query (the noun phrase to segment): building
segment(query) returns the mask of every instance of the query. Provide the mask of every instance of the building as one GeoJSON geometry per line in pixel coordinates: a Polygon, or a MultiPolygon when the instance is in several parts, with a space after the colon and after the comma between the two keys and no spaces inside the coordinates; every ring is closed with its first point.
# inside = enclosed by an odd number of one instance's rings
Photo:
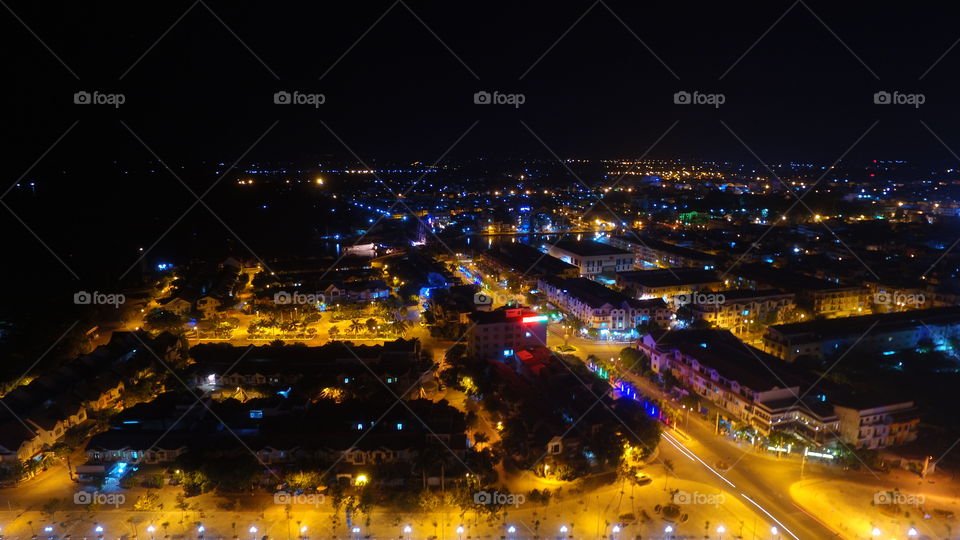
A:
{"type": "Polygon", "coordinates": [[[0,461],[28,460],[59,442],[69,430],[90,424],[90,413],[111,409],[122,409],[126,382],[140,380],[155,369],[153,353],[166,362],[175,363],[179,358],[177,338],[168,333],[154,338],[144,332],[133,333],[118,331],[113,333],[108,344],[99,346],[95,350],[8,392],[2,399],[0,411],[0,461]],[[144,351],[144,344],[154,352],[144,351]]]}
{"type": "Polygon", "coordinates": [[[584,323],[586,328],[599,330],[601,337],[627,338],[634,336],[636,327],[642,323],[654,321],[664,326],[671,319],[672,313],[662,299],[637,300],[606,287],[599,283],[585,278],[543,278],[538,283],[538,287],[546,295],[547,300],[584,323]]]}
{"type": "Polygon", "coordinates": [[[544,253],[529,245],[520,243],[505,243],[495,245],[480,255],[477,266],[489,272],[500,279],[499,274],[508,272],[521,277],[529,281],[532,286],[539,277],[547,276],[578,277],[581,270],[576,266],[544,253]]]}
{"type": "Polygon", "coordinates": [[[591,276],[604,273],[611,274],[617,272],[627,271],[633,268],[634,257],[631,252],[608,245],[593,241],[584,241],[562,240],[548,247],[548,254],[574,266],[578,267],[581,276],[591,276]]]}
{"type": "Polygon", "coordinates": [[[846,285],[833,281],[811,277],[806,275],[762,264],[742,264],[730,271],[738,287],[751,289],[774,288],[795,293],[795,300],[798,307],[810,312],[815,316],[827,318],[848,317],[862,314],[869,311],[871,298],[866,287],[855,285],[846,285]]]}
{"type": "Polygon", "coordinates": [[[741,342],[729,332],[718,330],[685,330],[645,336],[638,347],[650,357],[652,370],[657,373],[669,372],[686,387],[726,411],[730,418],[749,425],[760,435],[767,436],[776,431],[790,433],[799,437],[812,446],[829,446],[838,442],[858,448],[881,448],[903,444],[916,440],[919,416],[912,402],[872,396],[862,397],[853,395],[842,388],[741,342]]]}
{"type": "Polygon", "coordinates": [[[807,384],[807,378],[800,370],[743,343],[726,330],[687,330],[667,332],[658,339],[652,333],[645,336],[640,345],[641,350],[647,353],[651,361],[651,369],[657,373],[670,372],[687,387],[725,410],[738,420],[758,427],[758,431],[769,431],[772,420],[769,415],[756,418],[756,403],[800,395],[798,389],[807,384]]]}
{"type": "Polygon", "coordinates": [[[663,268],[673,267],[682,268],[699,268],[707,270],[714,269],[717,263],[717,256],[695,250],[660,241],[646,235],[639,236],[614,236],[607,239],[608,243],[613,246],[633,252],[642,267],[663,268]]]}
{"type": "Polygon", "coordinates": [[[678,296],[700,291],[713,291],[721,289],[723,285],[722,281],[713,270],[705,270],[697,268],[678,268],[672,269],[632,271],[618,272],[616,278],[617,286],[621,287],[628,294],[638,299],[661,298],[665,300],[670,300],[678,296]]]}
{"type": "Polygon", "coordinates": [[[950,346],[950,340],[957,337],[960,332],[960,307],[943,307],[937,308],[832,319],[769,326],[763,337],[763,350],[791,363],[802,355],[821,359],[840,353],[848,347],[856,345],[858,351],[892,355],[903,349],[914,349],[924,340],[929,340],[934,348],[945,348],[950,346]]]}
{"type": "Polygon", "coordinates": [[[878,449],[912,442],[918,439],[919,414],[912,401],[896,402],[878,406],[875,399],[854,405],[834,406],[839,420],[839,430],[842,442],[854,448],[878,449]]]}
{"type": "Polygon", "coordinates": [[[735,334],[743,334],[752,332],[761,325],[767,325],[782,322],[784,315],[795,310],[794,294],[774,289],[746,290],[722,291],[716,296],[723,301],[699,303],[691,302],[689,306],[695,318],[705,321],[716,327],[729,330],[735,334]]]}
{"type": "Polygon", "coordinates": [[[528,309],[521,308],[502,308],[491,311],[473,313],[469,317],[473,323],[467,334],[467,353],[474,358],[495,358],[512,357],[518,351],[546,344],[547,334],[547,316],[528,309]]]}

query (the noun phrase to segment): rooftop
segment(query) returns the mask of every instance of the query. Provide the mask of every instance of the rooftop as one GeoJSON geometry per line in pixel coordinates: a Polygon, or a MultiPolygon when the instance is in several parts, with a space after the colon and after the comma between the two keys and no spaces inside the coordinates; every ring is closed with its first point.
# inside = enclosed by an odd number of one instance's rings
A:
{"type": "Polygon", "coordinates": [[[873,333],[890,332],[924,326],[934,326],[960,323],[960,306],[949,306],[920,310],[916,310],[823,320],[817,320],[769,326],[769,329],[785,336],[797,336],[811,334],[824,338],[835,336],[844,336],[850,334],[865,333],[869,330],[873,333]]]}
{"type": "Polygon", "coordinates": [[[633,255],[630,252],[602,243],[590,240],[583,241],[561,240],[553,246],[557,248],[581,256],[621,255],[633,255]]]}
{"type": "Polygon", "coordinates": [[[681,285],[694,285],[710,283],[720,283],[720,279],[714,271],[695,268],[677,268],[669,269],[617,272],[617,281],[623,284],[636,285],[647,287],[657,287],[681,285]]]}

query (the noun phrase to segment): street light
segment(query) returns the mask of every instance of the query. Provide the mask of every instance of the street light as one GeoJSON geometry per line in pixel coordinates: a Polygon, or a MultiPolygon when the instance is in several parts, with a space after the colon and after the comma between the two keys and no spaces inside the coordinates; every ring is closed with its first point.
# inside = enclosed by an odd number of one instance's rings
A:
{"type": "Polygon", "coordinates": [[[197,529],[198,536],[201,538],[203,537],[203,534],[205,530],[205,527],[201,524],[200,524],[197,529]]]}
{"type": "Polygon", "coordinates": [[[719,525],[716,530],[719,536],[717,537],[722,539],[722,535],[727,531],[723,525],[719,525]]]}
{"type": "Polygon", "coordinates": [[[96,525],[94,529],[95,533],[99,536],[97,537],[102,540],[103,536],[104,529],[101,525],[96,525]]]}
{"type": "Polygon", "coordinates": [[[565,539],[566,534],[568,531],[568,527],[565,525],[561,525],[560,529],[559,529],[561,534],[565,539]]]}
{"type": "Polygon", "coordinates": [[[877,527],[873,527],[871,534],[872,536],[877,537],[881,535],[882,533],[882,531],[877,527]]]}
{"type": "Polygon", "coordinates": [[[771,530],[771,534],[774,539],[775,540],[779,532],[778,528],[776,526],[772,526],[770,532],[771,530]]]}
{"type": "Polygon", "coordinates": [[[912,527],[907,531],[908,536],[912,537],[916,537],[918,535],[918,531],[913,527],[912,527]]]}
{"type": "Polygon", "coordinates": [[[304,526],[301,526],[300,531],[301,539],[305,539],[307,538],[307,534],[308,528],[306,525],[302,525],[304,526]]]}
{"type": "Polygon", "coordinates": [[[412,532],[412,528],[410,525],[406,525],[403,529],[403,533],[409,536],[412,532]]]}
{"type": "Polygon", "coordinates": [[[668,525],[664,528],[665,538],[670,536],[674,529],[671,525],[668,525]]]}
{"type": "Polygon", "coordinates": [[[352,528],[352,533],[355,534],[359,539],[360,530],[361,530],[359,526],[356,526],[352,528]]]}
{"type": "Polygon", "coordinates": [[[458,536],[458,540],[461,540],[463,535],[465,531],[464,526],[460,525],[456,528],[456,532],[458,536]]]}
{"type": "Polygon", "coordinates": [[[253,539],[254,538],[255,540],[258,530],[256,526],[251,525],[249,529],[248,529],[253,539]]]}
{"type": "Polygon", "coordinates": [[[151,523],[147,528],[146,531],[150,534],[151,540],[153,540],[153,533],[154,533],[156,529],[155,528],[151,523]]]}
{"type": "Polygon", "coordinates": [[[508,527],[507,531],[510,535],[514,535],[516,532],[516,528],[512,525],[508,527]]]}

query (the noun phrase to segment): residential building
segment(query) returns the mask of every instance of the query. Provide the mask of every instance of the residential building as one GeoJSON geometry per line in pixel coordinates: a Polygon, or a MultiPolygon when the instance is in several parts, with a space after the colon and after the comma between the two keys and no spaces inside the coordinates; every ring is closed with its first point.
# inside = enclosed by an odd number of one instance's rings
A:
{"type": "Polygon", "coordinates": [[[752,426],[758,434],[766,436],[775,431],[792,433],[812,445],[827,446],[838,442],[858,448],[882,448],[916,441],[919,416],[912,402],[874,396],[857,396],[840,387],[743,343],[726,330],[685,330],[645,336],[638,347],[650,357],[652,370],[657,373],[669,372],[686,387],[724,410],[731,418],[752,426]]]}
{"type": "Polygon", "coordinates": [[[546,276],[575,277],[580,276],[580,269],[574,265],[542,252],[529,245],[520,243],[505,243],[495,245],[481,254],[477,261],[477,266],[496,275],[499,280],[499,273],[510,273],[522,277],[531,285],[535,284],[538,278],[546,276]]]}
{"type": "Polygon", "coordinates": [[[730,271],[731,279],[738,287],[751,289],[774,288],[795,293],[795,300],[798,307],[808,311],[814,316],[828,318],[846,317],[869,313],[871,297],[867,288],[862,286],[845,284],[830,280],[817,278],[759,263],[738,265],[730,271]]]}
{"type": "Polygon", "coordinates": [[[646,235],[626,235],[607,238],[606,242],[613,246],[633,252],[641,267],[662,268],[674,267],[679,268],[698,268],[707,270],[714,269],[717,263],[717,257],[710,254],[658,240],[646,235]]]}
{"type": "Polygon", "coordinates": [[[582,321],[588,329],[597,329],[603,337],[611,333],[615,337],[624,337],[635,334],[635,328],[642,323],[652,321],[664,326],[671,319],[672,313],[662,299],[637,300],[586,278],[543,278],[538,283],[538,287],[546,296],[548,301],[582,321]]]}
{"type": "Polygon", "coordinates": [[[960,336],[960,307],[942,307],[930,309],[888,313],[768,326],[763,338],[763,350],[791,363],[800,356],[823,358],[842,353],[846,348],[856,345],[858,351],[892,355],[901,350],[916,348],[921,341],[928,340],[934,348],[945,348],[950,346],[950,339],[960,336]]]}
{"type": "Polygon", "coordinates": [[[834,407],[839,420],[839,430],[842,442],[854,448],[878,449],[903,444],[918,440],[919,412],[912,401],[892,402],[882,405],[876,405],[877,399],[873,398],[869,400],[863,400],[856,405],[838,405],[834,407]]]}
{"type": "Polygon", "coordinates": [[[669,301],[680,295],[687,295],[695,292],[720,290],[723,286],[723,282],[713,270],[705,270],[697,268],[677,268],[673,269],[649,270],[617,272],[616,284],[632,297],[640,299],[660,298],[669,301]]]}
{"type": "Polygon", "coordinates": [[[743,334],[755,331],[756,328],[784,321],[782,317],[795,309],[794,294],[774,289],[763,290],[735,290],[718,292],[716,298],[723,301],[701,303],[693,302],[688,304],[695,318],[708,322],[713,326],[729,330],[735,334],[743,334]]]}
{"type": "Polygon", "coordinates": [[[547,316],[526,308],[517,308],[502,308],[485,312],[475,312],[469,316],[473,323],[467,334],[467,351],[469,355],[478,358],[497,358],[512,357],[517,351],[547,344],[547,316]]]}
{"type": "Polygon", "coordinates": [[[581,276],[591,276],[604,273],[609,274],[626,271],[633,268],[634,258],[632,253],[609,245],[589,240],[585,241],[562,240],[548,247],[548,254],[559,259],[564,262],[578,267],[581,276]]]}

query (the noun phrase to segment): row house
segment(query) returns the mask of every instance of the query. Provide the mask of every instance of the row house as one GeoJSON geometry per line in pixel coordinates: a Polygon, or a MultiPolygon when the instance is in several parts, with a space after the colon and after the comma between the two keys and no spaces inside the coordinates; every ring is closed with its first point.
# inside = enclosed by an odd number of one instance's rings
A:
{"type": "Polygon", "coordinates": [[[773,289],[765,290],[738,290],[718,292],[715,296],[716,302],[693,302],[689,304],[695,318],[703,320],[718,328],[729,330],[735,334],[746,334],[758,325],[776,324],[783,321],[784,316],[796,309],[795,294],[773,289]]]}
{"type": "Polygon", "coordinates": [[[877,400],[869,402],[835,407],[839,419],[841,439],[853,448],[877,449],[904,444],[918,440],[919,412],[912,401],[895,402],[876,406],[877,400]]]}
{"type": "Polygon", "coordinates": [[[92,352],[13,390],[3,397],[3,406],[0,410],[0,424],[7,427],[0,430],[7,436],[0,443],[0,460],[4,461],[29,459],[60,441],[67,431],[88,421],[90,413],[123,407],[123,395],[127,380],[139,380],[153,369],[153,354],[138,352],[146,346],[160,357],[172,362],[179,358],[178,340],[168,333],[152,339],[148,333],[114,332],[109,343],[101,346],[92,352]]]}
{"type": "Polygon", "coordinates": [[[789,362],[803,356],[821,359],[840,354],[849,347],[856,346],[858,351],[888,355],[893,355],[900,351],[916,348],[920,342],[929,341],[934,348],[946,349],[952,340],[960,336],[960,307],[942,307],[929,309],[887,313],[768,326],[763,337],[763,350],[789,362]]]}
{"type": "Polygon", "coordinates": [[[630,333],[641,323],[653,321],[662,324],[668,323],[673,314],[660,298],[647,301],[637,300],[586,278],[542,278],[537,285],[550,302],[583,322],[589,328],[605,333],[630,333]]]}
{"type": "Polygon", "coordinates": [[[837,442],[851,447],[876,449],[899,445],[914,441],[918,438],[919,414],[912,401],[904,401],[882,396],[856,396],[824,380],[814,380],[806,373],[772,356],[740,342],[730,332],[711,330],[670,331],[659,340],[653,335],[646,335],[638,346],[650,357],[652,370],[658,373],[670,372],[687,387],[724,410],[733,418],[750,425],[760,434],[766,436],[775,431],[789,432],[814,445],[826,446],[837,442]]]}

